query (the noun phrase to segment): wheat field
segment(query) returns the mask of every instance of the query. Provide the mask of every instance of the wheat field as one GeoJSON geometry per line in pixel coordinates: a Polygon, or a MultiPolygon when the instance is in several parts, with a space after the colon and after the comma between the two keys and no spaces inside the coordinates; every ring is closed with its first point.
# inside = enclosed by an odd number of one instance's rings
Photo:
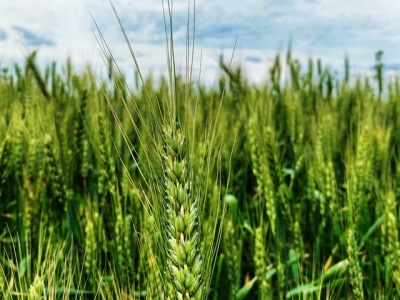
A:
{"type": "Polygon", "coordinates": [[[0,85],[0,299],[382,299],[396,299],[400,293],[400,247],[399,236],[400,164],[400,80],[384,78],[382,56],[377,54],[374,78],[351,77],[347,58],[344,64],[344,76],[338,76],[320,61],[311,59],[303,67],[288,51],[287,56],[277,55],[267,81],[260,85],[251,84],[243,74],[243,70],[220,57],[220,81],[214,86],[207,86],[193,80],[189,68],[185,75],[174,71],[173,38],[169,35],[168,76],[142,78],[140,70],[136,70],[137,84],[129,87],[106,48],[102,48],[108,68],[108,77],[101,79],[89,68],[78,73],[69,59],[63,64],[50,62],[43,71],[37,66],[35,52],[28,56],[24,64],[1,69],[0,85]],[[288,76],[283,76],[282,68],[288,69],[288,76]]]}

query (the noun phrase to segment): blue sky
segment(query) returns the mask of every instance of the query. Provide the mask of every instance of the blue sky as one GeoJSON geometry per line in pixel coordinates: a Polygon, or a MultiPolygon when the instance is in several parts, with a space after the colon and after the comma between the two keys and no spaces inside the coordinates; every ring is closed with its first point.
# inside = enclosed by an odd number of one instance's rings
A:
{"type": "MultiPolygon", "coordinates": [[[[304,62],[309,58],[321,58],[323,63],[341,72],[345,55],[349,56],[353,74],[371,74],[376,50],[383,50],[387,75],[392,75],[400,72],[400,2],[389,0],[335,0],[279,0],[274,1],[248,0],[196,0],[196,29],[194,74],[204,81],[214,83],[219,73],[217,61],[221,52],[228,59],[232,54],[236,39],[238,39],[234,57],[235,63],[243,65],[248,77],[255,82],[264,81],[276,53],[286,51],[290,40],[292,44],[293,56],[304,62]]],[[[41,63],[54,60],[64,62],[69,55],[76,65],[90,64],[99,72],[104,72],[105,67],[92,31],[95,27],[90,12],[94,17],[120,66],[125,73],[132,74],[134,65],[111,8],[107,0],[73,0],[41,1],[17,0],[4,2],[0,11],[0,63],[3,68],[19,61],[33,50],[38,50],[38,58],[41,63]]],[[[142,72],[155,74],[166,73],[165,34],[161,0],[113,0],[116,6],[138,59],[142,72]]],[[[173,4],[173,13],[177,69],[184,70],[186,30],[189,4],[193,15],[193,1],[175,0],[173,4]]]]}

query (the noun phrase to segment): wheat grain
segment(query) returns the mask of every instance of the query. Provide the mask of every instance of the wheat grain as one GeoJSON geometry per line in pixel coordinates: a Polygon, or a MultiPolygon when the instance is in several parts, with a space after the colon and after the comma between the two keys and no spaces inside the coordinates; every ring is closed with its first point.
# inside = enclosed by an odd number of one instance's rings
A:
{"type": "Polygon", "coordinates": [[[163,128],[163,152],[162,156],[164,173],[164,196],[166,208],[165,212],[166,232],[167,269],[170,281],[167,293],[169,299],[202,299],[204,294],[202,283],[202,258],[200,252],[200,245],[198,227],[199,221],[197,201],[193,198],[191,185],[192,183],[190,166],[187,158],[188,150],[187,141],[181,129],[180,121],[177,119],[172,124],[163,128]]]}

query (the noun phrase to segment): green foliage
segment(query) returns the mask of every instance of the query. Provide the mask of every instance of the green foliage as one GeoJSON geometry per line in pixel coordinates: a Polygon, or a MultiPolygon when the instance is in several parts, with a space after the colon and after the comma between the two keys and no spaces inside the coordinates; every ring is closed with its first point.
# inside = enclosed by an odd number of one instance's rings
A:
{"type": "Polygon", "coordinates": [[[400,198],[400,84],[399,80],[383,85],[381,54],[377,55],[377,91],[365,80],[351,78],[346,57],[344,79],[336,78],[330,70],[310,60],[306,70],[288,53],[285,79],[282,60],[277,55],[268,81],[261,86],[253,86],[244,78],[241,68],[229,68],[221,58],[221,77],[218,88],[207,87],[174,75],[174,86],[164,78],[146,78],[132,90],[125,86],[124,76],[118,73],[110,58],[108,79],[99,82],[90,68],[77,74],[69,59],[63,72],[52,63],[42,73],[36,64],[34,53],[27,58],[26,67],[15,65],[13,74],[4,71],[0,77],[0,271],[0,299],[136,299],[140,298],[161,299],[238,299],[395,298],[400,291],[399,212],[397,205],[400,198]]]}

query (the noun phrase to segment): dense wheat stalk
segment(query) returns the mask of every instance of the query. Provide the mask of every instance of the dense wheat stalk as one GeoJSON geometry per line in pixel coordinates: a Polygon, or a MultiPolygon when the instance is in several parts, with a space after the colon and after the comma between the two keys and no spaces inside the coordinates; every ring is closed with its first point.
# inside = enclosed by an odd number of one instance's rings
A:
{"type": "Polygon", "coordinates": [[[172,124],[163,128],[163,154],[162,154],[164,173],[164,188],[166,235],[167,267],[170,281],[167,294],[169,299],[202,299],[204,291],[202,285],[202,258],[199,251],[200,245],[198,227],[199,223],[198,216],[198,204],[192,193],[192,176],[190,166],[188,160],[188,147],[186,138],[182,131],[178,118],[172,124]]]}

